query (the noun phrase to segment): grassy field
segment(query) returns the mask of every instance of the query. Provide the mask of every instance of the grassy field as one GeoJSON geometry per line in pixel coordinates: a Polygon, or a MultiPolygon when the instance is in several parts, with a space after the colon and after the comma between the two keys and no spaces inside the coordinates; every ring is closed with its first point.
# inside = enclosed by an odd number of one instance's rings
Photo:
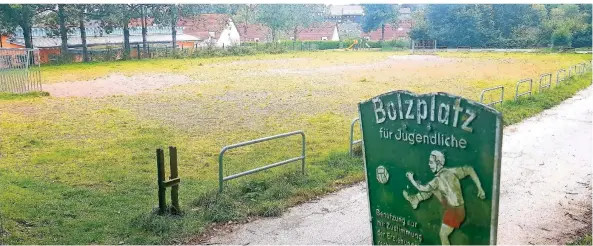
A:
{"type": "MultiPolygon", "coordinates": [[[[57,88],[50,97],[37,95],[22,96],[0,95],[0,204],[1,242],[9,244],[151,244],[182,242],[204,231],[212,223],[243,221],[252,216],[274,216],[280,214],[285,208],[363,179],[362,164],[359,159],[347,157],[349,122],[357,116],[356,103],[389,90],[404,89],[419,93],[445,91],[478,100],[481,89],[501,85],[508,88],[504,99],[512,99],[516,80],[534,77],[592,59],[590,55],[554,54],[443,53],[436,56],[407,56],[402,52],[353,52],[335,51],[183,60],[165,59],[41,67],[45,88],[57,88]],[[296,130],[304,130],[307,135],[307,175],[302,176],[296,163],[232,181],[221,196],[216,196],[218,172],[218,153],[223,146],[251,139],[296,130]],[[155,148],[175,145],[178,149],[181,182],[180,195],[183,216],[158,216],[151,212],[157,203],[156,188],[155,148]],[[188,82],[130,94],[114,81],[109,96],[95,97],[63,97],[53,96],[75,84],[92,85],[97,81],[108,82],[113,74],[124,75],[132,86],[150,82],[150,76],[169,77],[188,82]]],[[[229,151],[225,156],[225,175],[297,156],[300,152],[300,138],[292,137],[229,151]]],[[[545,109],[591,84],[591,72],[517,105],[509,103],[501,108],[511,123],[545,109]]]]}

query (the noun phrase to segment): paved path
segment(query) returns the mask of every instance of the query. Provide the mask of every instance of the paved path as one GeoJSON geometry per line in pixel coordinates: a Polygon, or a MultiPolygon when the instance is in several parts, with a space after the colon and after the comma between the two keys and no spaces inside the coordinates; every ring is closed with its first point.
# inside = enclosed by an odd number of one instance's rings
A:
{"type": "MultiPolygon", "coordinates": [[[[558,106],[520,123],[504,128],[498,244],[561,244],[571,240],[579,231],[590,230],[591,220],[591,189],[593,90],[592,86],[558,106]]],[[[215,236],[208,241],[212,244],[371,244],[369,216],[366,190],[364,182],[319,199],[292,208],[280,218],[260,219],[247,224],[234,226],[233,232],[215,236]]]]}

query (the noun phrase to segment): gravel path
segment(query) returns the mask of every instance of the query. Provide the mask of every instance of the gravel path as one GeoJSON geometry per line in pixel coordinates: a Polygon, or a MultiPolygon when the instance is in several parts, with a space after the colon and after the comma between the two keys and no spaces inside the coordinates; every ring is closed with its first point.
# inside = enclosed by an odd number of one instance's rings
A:
{"type": "MultiPolygon", "coordinates": [[[[499,244],[562,244],[573,240],[577,234],[591,229],[591,166],[593,98],[593,87],[589,87],[560,105],[522,122],[504,129],[498,241],[499,244]]],[[[228,232],[223,232],[202,243],[213,244],[371,244],[369,217],[366,190],[364,183],[360,183],[317,200],[291,208],[280,218],[259,219],[246,224],[227,227],[228,232]]]]}

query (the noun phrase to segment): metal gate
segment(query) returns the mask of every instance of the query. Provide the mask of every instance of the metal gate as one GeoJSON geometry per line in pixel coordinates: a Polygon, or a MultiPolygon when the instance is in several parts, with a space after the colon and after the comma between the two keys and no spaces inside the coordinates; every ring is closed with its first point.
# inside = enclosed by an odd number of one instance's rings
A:
{"type": "Polygon", "coordinates": [[[23,93],[37,91],[41,91],[40,58],[38,49],[0,48],[0,92],[23,93]]]}

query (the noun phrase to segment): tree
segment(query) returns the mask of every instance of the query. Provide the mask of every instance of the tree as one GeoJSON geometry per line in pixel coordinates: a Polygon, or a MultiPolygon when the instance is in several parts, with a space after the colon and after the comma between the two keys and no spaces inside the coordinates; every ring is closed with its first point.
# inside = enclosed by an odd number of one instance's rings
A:
{"type": "Polygon", "coordinates": [[[262,4],[257,6],[257,21],[265,25],[270,29],[273,43],[275,42],[279,31],[287,30],[292,27],[292,23],[288,16],[292,14],[288,5],[282,4],[262,4]]]}
{"type": "Polygon", "coordinates": [[[102,5],[99,11],[100,12],[105,14],[103,19],[109,31],[112,27],[122,27],[123,31],[124,46],[123,53],[123,59],[125,60],[130,59],[131,48],[130,41],[130,34],[129,25],[131,18],[135,17],[139,17],[140,13],[140,5],[136,4],[115,4],[111,5],[102,5]]]}
{"type": "Polygon", "coordinates": [[[179,21],[183,18],[187,16],[197,15],[202,12],[206,5],[202,5],[198,4],[192,5],[169,4],[165,5],[158,5],[154,7],[153,12],[154,22],[171,27],[171,33],[173,52],[176,52],[177,42],[176,43],[177,33],[177,25],[179,21]]]}
{"type": "Polygon", "coordinates": [[[2,26],[12,31],[18,26],[23,30],[23,35],[26,48],[33,48],[32,38],[31,31],[33,24],[34,17],[47,10],[49,5],[37,4],[0,4],[0,22],[2,26]]]}
{"type": "Polygon", "coordinates": [[[381,4],[363,4],[362,7],[365,14],[362,21],[362,28],[364,32],[369,32],[376,29],[380,27],[381,29],[381,41],[385,40],[384,39],[385,27],[386,24],[393,24],[393,27],[397,27],[397,24],[399,12],[399,5],[381,4]]]}
{"type": "Polygon", "coordinates": [[[441,45],[460,46],[514,47],[538,47],[551,45],[569,45],[590,46],[591,34],[591,9],[590,5],[579,5],[569,4],[547,5],[536,4],[530,5],[510,5],[506,4],[496,5],[483,4],[477,5],[456,5],[440,4],[438,5],[428,5],[423,11],[421,7],[414,15],[414,26],[410,34],[413,39],[422,38],[436,39],[441,45]]]}
{"type": "Polygon", "coordinates": [[[239,7],[232,13],[233,17],[233,20],[237,23],[243,23],[244,33],[247,33],[248,25],[250,24],[257,23],[257,5],[253,4],[245,4],[243,5],[239,5],[239,7]]]}
{"type": "Polygon", "coordinates": [[[314,4],[292,4],[287,6],[291,14],[288,16],[288,21],[290,26],[292,26],[293,36],[293,42],[296,42],[299,32],[305,29],[315,25],[323,20],[322,14],[324,9],[324,5],[314,4]]]}
{"type": "Polygon", "coordinates": [[[45,29],[49,36],[59,36],[61,40],[61,46],[60,53],[63,59],[68,57],[68,25],[70,25],[72,21],[76,19],[76,11],[73,11],[72,5],[58,4],[53,6],[47,9],[49,13],[43,16],[40,22],[44,23],[45,29]]]}
{"type": "Polygon", "coordinates": [[[295,41],[297,39],[298,33],[304,29],[309,27],[322,20],[322,14],[324,9],[324,5],[314,4],[263,4],[261,5],[256,5],[254,13],[256,14],[253,19],[257,22],[265,25],[270,29],[272,36],[272,41],[276,40],[279,32],[292,32],[295,41]]]}

